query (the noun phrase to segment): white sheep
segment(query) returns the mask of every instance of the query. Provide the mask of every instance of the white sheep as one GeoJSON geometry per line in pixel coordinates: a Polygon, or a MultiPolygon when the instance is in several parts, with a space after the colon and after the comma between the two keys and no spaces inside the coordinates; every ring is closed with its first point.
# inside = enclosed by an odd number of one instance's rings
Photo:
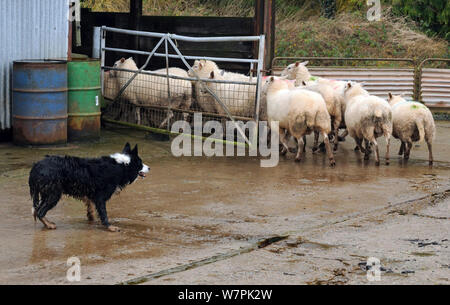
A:
{"type": "MultiPolygon", "coordinates": [[[[235,116],[251,117],[254,113],[254,108],[256,93],[256,86],[250,85],[215,82],[208,82],[207,85],[227,107],[232,115],[235,116]]],[[[225,77],[217,70],[210,72],[210,75],[209,79],[214,80],[225,80],[225,77]]],[[[215,101],[216,108],[216,112],[220,114],[225,114],[225,111],[219,103],[215,101]]]]}
{"type": "Polygon", "coordinates": [[[297,154],[295,160],[300,161],[303,153],[305,144],[303,138],[306,135],[314,131],[323,135],[327,153],[330,162],[330,166],[334,166],[335,162],[332,150],[331,151],[328,134],[331,130],[331,126],[330,117],[326,108],[325,102],[320,94],[307,90],[296,88],[290,89],[288,83],[283,80],[279,80],[272,76],[264,80],[262,91],[266,99],[267,105],[267,114],[269,127],[272,121],[279,121],[279,128],[278,132],[283,146],[282,155],[289,149],[285,134],[286,130],[297,139],[297,154]]]}
{"type": "Polygon", "coordinates": [[[329,115],[330,113],[333,138],[334,146],[334,150],[336,151],[338,147],[338,131],[341,125],[343,115],[342,112],[342,107],[341,105],[343,98],[342,90],[339,90],[341,84],[330,80],[320,79],[320,80],[305,82],[303,80],[301,88],[313,91],[321,94],[325,101],[327,108],[329,115]]]}
{"type": "MultiPolygon", "coordinates": [[[[195,77],[196,73],[200,79],[209,79],[211,75],[211,72],[215,71],[215,75],[219,78],[224,80],[233,81],[246,82],[250,82],[250,77],[238,73],[228,72],[220,69],[215,62],[208,60],[195,60],[195,61],[192,67],[193,71],[189,70],[187,74],[191,77],[195,77]]],[[[224,114],[222,107],[218,103],[203,87],[198,81],[193,81],[195,88],[196,100],[202,110],[206,112],[224,114]]],[[[254,92],[256,90],[256,86],[250,86],[254,88],[254,89],[246,87],[254,92]]],[[[241,90],[243,88],[237,88],[241,90]]]]}
{"type": "Polygon", "coordinates": [[[370,95],[367,91],[362,88],[361,84],[353,82],[349,82],[345,89],[344,97],[347,103],[345,115],[345,120],[348,132],[355,140],[361,152],[365,153],[365,160],[368,160],[371,150],[370,146],[374,145],[375,149],[376,165],[380,165],[378,142],[375,140],[382,135],[385,137],[387,145],[386,152],[386,164],[389,165],[389,155],[390,139],[392,132],[392,114],[391,107],[387,101],[376,96],[370,95]],[[363,139],[366,144],[365,148],[361,147],[363,139]]]}
{"type": "MultiPolygon", "coordinates": [[[[137,123],[140,124],[140,106],[160,106],[164,107],[168,106],[168,91],[166,73],[166,69],[160,69],[152,72],[161,74],[161,76],[157,76],[145,74],[138,74],[125,90],[121,96],[137,106],[136,111],[137,123]]],[[[178,79],[169,78],[171,108],[176,108],[186,110],[190,108],[192,101],[192,87],[190,81],[178,79]]],[[[131,72],[113,70],[112,75],[117,78],[118,85],[121,89],[135,73],[131,72]]],[[[117,61],[114,65],[115,68],[131,70],[139,70],[134,61],[131,57],[127,59],[123,58],[117,61]]],[[[187,72],[178,68],[169,68],[169,75],[189,78],[187,72]]],[[[164,125],[173,114],[169,113],[167,118],[163,121],[160,127],[164,125]]],[[[187,115],[185,112],[185,119],[187,115]]]]}
{"type": "Polygon", "coordinates": [[[318,77],[316,77],[312,76],[306,66],[307,65],[309,61],[304,61],[306,62],[298,62],[288,65],[281,73],[281,77],[287,77],[287,79],[294,80],[296,81],[295,86],[301,86],[303,81],[314,81],[318,79],[318,77]]]}
{"type": "Polygon", "coordinates": [[[281,72],[281,76],[291,80],[295,80],[295,86],[301,86],[308,90],[314,91],[321,94],[326,102],[327,108],[332,120],[332,129],[334,145],[334,150],[337,150],[338,146],[338,131],[344,120],[344,113],[345,109],[343,95],[343,89],[345,86],[346,82],[342,81],[333,80],[312,76],[306,66],[308,61],[302,63],[298,62],[289,65],[281,72]]]}
{"type": "Polygon", "coordinates": [[[120,88],[116,78],[111,76],[111,72],[107,71],[105,72],[104,73],[104,82],[103,80],[104,88],[103,86],[104,90],[103,96],[108,99],[113,101],[119,92],[120,88]]]}
{"type": "Polygon", "coordinates": [[[390,92],[388,100],[392,108],[393,132],[394,137],[401,140],[401,147],[398,155],[404,155],[405,160],[409,159],[410,152],[413,142],[425,140],[427,144],[429,153],[429,165],[433,164],[432,144],[435,134],[435,125],[432,113],[426,106],[421,103],[415,102],[408,102],[401,96],[393,96],[390,92]]]}

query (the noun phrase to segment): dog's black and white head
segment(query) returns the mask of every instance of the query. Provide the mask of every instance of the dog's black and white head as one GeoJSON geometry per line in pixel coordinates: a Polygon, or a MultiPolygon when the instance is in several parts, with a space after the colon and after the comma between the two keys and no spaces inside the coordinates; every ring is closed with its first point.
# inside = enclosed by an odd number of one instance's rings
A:
{"type": "Polygon", "coordinates": [[[121,153],[116,153],[109,156],[116,161],[114,162],[124,165],[126,170],[127,175],[130,183],[131,183],[139,176],[144,178],[151,168],[144,164],[138,154],[138,147],[137,145],[131,150],[130,144],[127,142],[124,147],[121,153]]]}

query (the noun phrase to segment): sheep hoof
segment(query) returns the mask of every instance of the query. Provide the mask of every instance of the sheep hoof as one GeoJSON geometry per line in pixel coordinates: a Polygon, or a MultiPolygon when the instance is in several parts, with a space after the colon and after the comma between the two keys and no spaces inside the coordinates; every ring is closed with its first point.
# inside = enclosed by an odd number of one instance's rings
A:
{"type": "Polygon", "coordinates": [[[287,149],[283,147],[281,151],[280,150],[280,154],[284,156],[285,154],[286,156],[287,150],[287,149]]]}
{"type": "Polygon", "coordinates": [[[357,145],[354,149],[355,152],[359,151],[359,147],[357,145]]]}
{"type": "Polygon", "coordinates": [[[390,161],[388,160],[387,159],[385,164],[388,166],[390,165],[390,161]]]}
{"type": "Polygon", "coordinates": [[[338,141],[341,142],[345,142],[345,137],[338,136],[338,141]]]}
{"type": "Polygon", "coordinates": [[[312,150],[313,154],[314,153],[318,150],[318,147],[313,147],[312,150]]]}
{"type": "Polygon", "coordinates": [[[334,159],[331,159],[330,162],[330,167],[335,167],[336,163],[334,159]]]}
{"type": "Polygon", "coordinates": [[[433,161],[429,161],[429,166],[433,166],[433,161]]]}
{"type": "Polygon", "coordinates": [[[376,161],[375,164],[376,166],[380,166],[380,161],[376,161]]]}
{"type": "Polygon", "coordinates": [[[333,151],[337,151],[338,150],[338,146],[336,144],[333,149],[333,151]]]}
{"type": "Polygon", "coordinates": [[[297,153],[298,148],[297,150],[297,148],[291,148],[293,147],[289,148],[289,152],[292,153],[297,153]]]}
{"type": "Polygon", "coordinates": [[[301,157],[296,157],[295,160],[295,162],[300,162],[301,161],[301,157]]]}

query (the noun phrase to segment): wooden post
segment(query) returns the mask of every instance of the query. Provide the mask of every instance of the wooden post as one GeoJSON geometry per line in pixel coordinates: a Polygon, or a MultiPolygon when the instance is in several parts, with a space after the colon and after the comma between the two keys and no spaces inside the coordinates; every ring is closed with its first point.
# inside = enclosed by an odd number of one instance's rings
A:
{"type": "MultiPolygon", "coordinates": [[[[255,0],[254,30],[254,35],[258,35],[265,34],[265,44],[264,67],[264,71],[269,71],[271,67],[272,61],[274,57],[275,43],[275,0],[255,0]]],[[[257,49],[255,44],[255,54],[257,54],[257,49]]]]}
{"type": "MultiPolygon", "coordinates": [[[[129,27],[132,30],[140,30],[140,26],[142,14],[142,4],[143,0],[130,0],[129,27]]],[[[131,36],[130,47],[130,49],[139,50],[139,37],[137,36],[131,36]]]]}

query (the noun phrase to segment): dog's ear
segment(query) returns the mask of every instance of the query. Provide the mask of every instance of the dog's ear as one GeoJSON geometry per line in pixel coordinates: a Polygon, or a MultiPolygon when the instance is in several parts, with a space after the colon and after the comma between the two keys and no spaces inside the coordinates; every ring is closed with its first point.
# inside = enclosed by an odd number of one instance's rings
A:
{"type": "Polygon", "coordinates": [[[131,149],[130,144],[127,142],[124,147],[122,152],[126,154],[129,154],[131,149]]]}
{"type": "Polygon", "coordinates": [[[138,146],[137,143],[131,152],[131,154],[137,156],[138,154],[138,146]]]}

